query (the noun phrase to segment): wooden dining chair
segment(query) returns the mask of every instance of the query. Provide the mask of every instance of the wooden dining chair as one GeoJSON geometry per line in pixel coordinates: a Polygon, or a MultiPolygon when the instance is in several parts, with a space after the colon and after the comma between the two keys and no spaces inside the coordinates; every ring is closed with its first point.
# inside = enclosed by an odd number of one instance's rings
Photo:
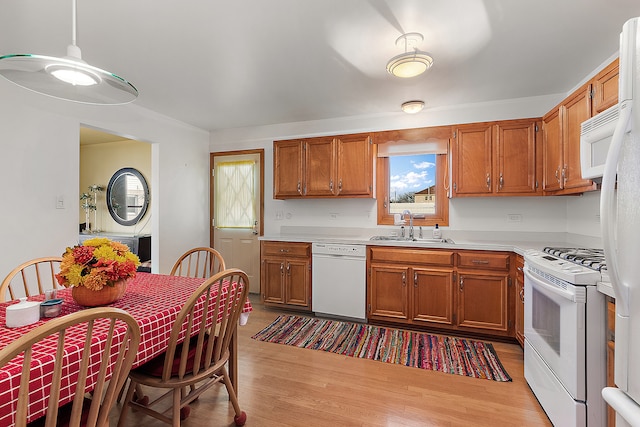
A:
{"type": "Polygon", "coordinates": [[[53,371],[50,379],[50,390],[45,390],[47,411],[45,417],[37,420],[35,425],[54,426],[58,423],[68,422],[69,427],[86,426],[108,426],[109,422],[108,417],[118,392],[127,377],[133,361],[137,354],[140,338],[140,329],[134,318],[124,310],[111,307],[98,307],[84,310],[50,320],[23,335],[0,351],[0,366],[3,366],[19,355],[23,355],[20,384],[13,393],[17,395],[17,405],[14,413],[16,427],[23,427],[27,425],[27,410],[29,399],[29,385],[32,361],[35,355],[44,353],[49,357],[53,357],[53,371]],[[82,346],[82,355],[78,365],[79,369],[73,385],[77,390],[73,401],[59,410],[59,397],[63,374],[69,361],[65,351],[68,346],[82,346]],[[87,377],[96,375],[96,385],[91,391],[86,389],[87,377]],[[93,345],[100,345],[100,359],[96,361],[91,356],[96,353],[90,349],[93,345]],[[96,344],[96,331],[106,332],[106,339],[96,344]],[[91,392],[92,398],[86,398],[86,392],[91,392]],[[82,340],[77,339],[79,331],[83,336],[82,340]],[[44,342],[49,337],[54,338],[44,342]],[[106,376],[110,370],[110,377],[106,376]]]}
{"type": "Polygon", "coordinates": [[[55,278],[55,274],[59,272],[62,257],[43,257],[30,260],[19,265],[8,274],[2,282],[0,286],[0,302],[17,299],[22,296],[42,295],[46,289],[54,289],[63,288],[55,278]],[[24,295],[18,290],[21,286],[24,291],[24,295]],[[9,295],[7,300],[7,290],[9,295]]]}
{"type": "Polygon", "coordinates": [[[221,254],[215,249],[208,247],[196,247],[185,252],[176,262],[169,275],[193,277],[208,278],[225,269],[225,263],[221,254]]]}
{"type": "Polygon", "coordinates": [[[238,324],[238,319],[248,295],[249,285],[247,275],[239,269],[227,269],[209,278],[190,296],[178,315],[172,329],[167,350],[161,355],[130,372],[129,376],[131,380],[119,420],[118,427],[124,427],[129,406],[175,427],[180,426],[182,408],[188,409],[189,403],[195,400],[206,390],[215,384],[221,382],[225,385],[235,413],[234,419],[235,425],[242,426],[246,420],[246,414],[241,410],[236,393],[225,366],[230,356],[230,345],[238,324]],[[133,396],[138,384],[166,390],[164,394],[147,405],[142,405],[134,400],[133,396]],[[173,398],[171,408],[158,410],[152,409],[155,405],[169,396],[173,398]],[[182,336],[190,337],[180,342],[182,336]]]}

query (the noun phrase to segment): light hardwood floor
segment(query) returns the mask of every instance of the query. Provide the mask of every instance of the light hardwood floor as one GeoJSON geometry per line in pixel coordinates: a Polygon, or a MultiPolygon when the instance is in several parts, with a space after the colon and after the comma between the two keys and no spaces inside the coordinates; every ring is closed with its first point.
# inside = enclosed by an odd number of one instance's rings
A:
{"type": "MultiPolygon", "coordinates": [[[[281,312],[263,307],[255,294],[250,297],[254,308],[247,325],[239,327],[239,398],[241,406],[248,416],[246,426],[268,427],[273,426],[487,426],[495,427],[512,426],[552,426],[523,378],[523,353],[518,344],[494,343],[500,359],[513,381],[506,383],[477,379],[337,355],[330,353],[256,341],[250,337],[272,322],[281,312]]],[[[233,411],[224,388],[220,386],[207,391],[191,407],[191,416],[181,424],[185,427],[194,426],[233,426],[233,411]]],[[[165,425],[158,421],[130,411],[127,425],[141,427],[165,425]]],[[[120,405],[114,411],[111,425],[115,425],[120,405]]]]}

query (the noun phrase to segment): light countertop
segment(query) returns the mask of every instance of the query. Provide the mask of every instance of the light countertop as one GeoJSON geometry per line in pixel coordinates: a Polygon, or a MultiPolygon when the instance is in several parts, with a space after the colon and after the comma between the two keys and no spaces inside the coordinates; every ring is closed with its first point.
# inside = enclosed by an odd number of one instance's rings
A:
{"type": "MultiPolygon", "coordinates": [[[[443,230],[442,237],[446,239],[451,239],[454,243],[447,243],[418,240],[414,241],[398,240],[369,240],[373,236],[390,236],[399,229],[369,229],[310,227],[282,227],[281,233],[262,236],[260,240],[318,243],[357,244],[377,246],[429,248],[443,248],[471,250],[508,251],[523,255],[526,250],[532,249],[541,250],[546,246],[563,247],[588,247],[595,248],[602,247],[599,238],[584,236],[573,235],[565,233],[527,232],[488,232],[443,230]]],[[[424,234],[425,239],[431,237],[431,229],[425,229],[424,234]]]]}

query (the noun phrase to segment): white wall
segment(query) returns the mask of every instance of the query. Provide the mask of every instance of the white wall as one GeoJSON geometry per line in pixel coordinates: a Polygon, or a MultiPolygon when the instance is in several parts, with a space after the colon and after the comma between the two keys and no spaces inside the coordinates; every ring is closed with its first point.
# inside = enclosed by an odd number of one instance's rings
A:
{"type": "Polygon", "coordinates": [[[77,243],[79,198],[79,129],[81,124],[126,137],[152,143],[152,253],[154,272],[167,273],[180,254],[190,247],[208,244],[208,184],[209,180],[208,133],[157,114],[133,104],[122,106],[93,106],[62,101],[30,92],[0,78],[0,142],[2,150],[0,161],[1,202],[0,219],[0,279],[21,262],[37,257],[63,254],[65,247],[77,243]],[[65,209],[56,209],[56,196],[63,196],[65,209]]]}
{"type": "MultiPolygon", "coordinates": [[[[499,102],[458,106],[448,109],[428,109],[414,116],[400,114],[362,118],[355,117],[313,122],[295,123],[240,129],[230,129],[211,133],[210,151],[219,151],[260,148],[265,148],[265,235],[279,234],[281,226],[353,227],[368,228],[376,227],[376,201],[371,199],[358,199],[336,200],[332,199],[282,200],[273,200],[273,140],[301,137],[432,126],[533,117],[540,117],[564,98],[565,94],[555,96],[510,100],[499,102]],[[278,212],[283,213],[283,219],[275,219],[278,212]]],[[[593,196],[516,197],[464,198],[450,200],[450,229],[456,230],[517,231],[541,231],[573,233],[599,237],[600,231],[594,215],[598,210],[598,192],[593,196]],[[522,214],[522,222],[508,222],[508,214],[522,214]]]]}

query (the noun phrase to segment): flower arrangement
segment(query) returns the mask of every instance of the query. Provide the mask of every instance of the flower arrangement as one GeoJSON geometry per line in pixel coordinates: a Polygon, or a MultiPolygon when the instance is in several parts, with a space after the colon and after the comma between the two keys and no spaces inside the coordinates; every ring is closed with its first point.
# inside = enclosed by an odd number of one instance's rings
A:
{"type": "Polygon", "coordinates": [[[91,290],[100,290],[105,286],[113,286],[116,281],[134,277],[137,268],[140,264],[139,258],[134,254],[130,252],[128,246],[119,242],[112,241],[107,238],[93,238],[73,247],[68,247],[62,256],[63,260],[60,266],[60,273],[55,275],[58,283],[64,286],[79,287],[85,287],[91,290]]]}

